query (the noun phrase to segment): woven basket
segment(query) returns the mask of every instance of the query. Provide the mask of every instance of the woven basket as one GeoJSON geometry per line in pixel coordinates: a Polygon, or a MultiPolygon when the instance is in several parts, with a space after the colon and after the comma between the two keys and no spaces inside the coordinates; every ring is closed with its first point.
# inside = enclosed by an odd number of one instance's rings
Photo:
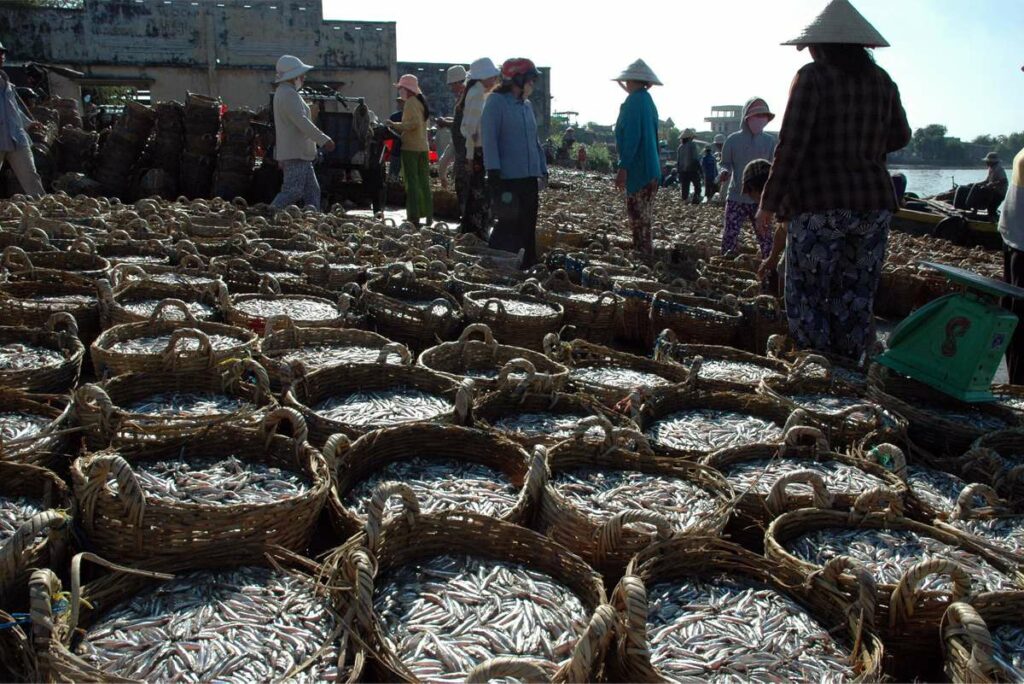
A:
{"type": "Polygon", "coordinates": [[[61,353],[63,359],[55,364],[22,369],[15,368],[0,370],[0,387],[42,393],[58,393],[70,391],[78,382],[84,355],[84,348],[78,338],[78,329],[76,321],[69,313],[59,312],[52,315],[44,329],[0,326],[0,345],[15,344],[25,344],[61,353]]]}
{"type": "Polygon", "coordinates": [[[167,267],[171,265],[171,259],[169,255],[169,240],[165,242],[159,239],[137,240],[133,239],[129,233],[123,230],[117,230],[110,233],[106,242],[99,244],[96,248],[96,253],[110,262],[111,268],[120,263],[132,264],[141,266],[162,267],[167,267]]]}
{"type": "Polygon", "coordinates": [[[375,493],[365,529],[332,554],[338,565],[351,569],[347,575],[356,577],[354,597],[356,621],[370,650],[376,654],[374,676],[381,681],[417,681],[403,661],[386,645],[381,618],[373,608],[376,578],[409,563],[423,562],[440,555],[457,554],[496,561],[522,564],[531,570],[543,572],[570,589],[582,603],[589,616],[587,625],[579,625],[578,640],[562,664],[510,658],[481,662],[465,676],[467,682],[483,682],[508,674],[529,681],[582,682],[597,681],[602,673],[605,652],[614,632],[614,613],[607,604],[599,576],[579,558],[563,547],[537,533],[513,524],[467,513],[420,514],[412,491],[400,483],[388,483],[375,493]],[[406,514],[381,524],[386,501],[394,495],[401,496],[406,514]]]}
{"type": "Polygon", "coordinates": [[[665,289],[654,294],[651,301],[650,316],[652,330],[672,329],[681,341],[692,343],[729,346],[733,344],[744,320],[737,301],[728,295],[717,301],[705,298],[673,294],[665,289]]]}
{"type": "MultiPolygon", "coordinates": [[[[861,609],[857,611],[838,611],[831,606],[824,608],[809,602],[793,591],[790,576],[780,567],[738,546],[710,537],[684,537],[654,544],[640,552],[634,559],[613,593],[612,602],[618,613],[617,649],[610,658],[612,681],[647,682],[676,681],[652,665],[648,637],[649,606],[646,587],[669,581],[683,582],[696,578],[711,580],[721,577],[760,583],[801,604],[825,630],[840,629],[840,639],[852,652],[852,665],[858,682],[882,681],[883,644],[875,634],[872,610],[874,606],[873,584],[870,578],[860,571],[861,586],[855,586],[851,597],[833,584],[830,589],[861,609]]],[[[729,669],[729,656],[725,655],[721,665],[729,669]]],[[[742,672],[746,669],[740,667],[733,671],[742,672]]]]}
{"type": "Polygon", "coordinates": [[[100,333],[100,307],[96,285],[84,279],[55,271],[42,272],[37,270],[34,279],[0,283],[0,319],[5,325],[39,329],[44,328],[54,313],[69,312],[77,322],[80,340],[84,346],[90,345],[100,333]]]}
{"type": "Polygon", "coordinates": [[[121,324],[104,331],[91,347],[90,352],[96,375],[103,379],[126,373],[143,372],[155,373],[163,370],[193,372],[208,370],[229,359],[252,357],[258,346],[258,338],[254,333],[237,327],[216,323],[198,321],[186,324],[185,321],[168,319],[161,315],[169,308],[176,308],[180,311],[188,311],[184,304],[178,300],[163,300],[147,322],[121,324]],[[112,350],[114,345],[136,339],[170,335],[167,346],[159,352],[147,353],[130,353],[112,350]],[[213,334],[234,338],[235,342],[228,347],[215,349],[209,340],[213,334]],[[196,342],[195,350],[182,345],[183,341],[196,342]]]}
{"type": "Polygon", "coordinates": [[[62,568],[71,536],[70,514],[71,500],[67,486],[54,472],[38,466],[0,461],[0,495],[6,498],[23,497],[33,499],[42,510],[23,522],[15,532],[0,543],[0,597],[6,610],[26,608],[26,589],[32,570],[39,567],[62,568]]]}
{"type": "MultiPolygon", "coordinates": [[[[729,531],[734,540],[757,552],[762,552],[765,530],[774,518],[787,511],[809,507],[848,511],[862,492],[830,488],[820,474],[812,469],[803,468],[781,476],[761,474],[770,479],[767,493],[735,483],[731,483],[737,494],[729,531]],[[792,485],[803,485],[796,489],[792,485]]],[[[850,466],[876,478],[902,501],[907,495],[907,486],[900,476],[878,464],[832,451],[822,433],[813,427],[793,426],[786,431],[783,445],[754,444],[715,451],[702,459],[701,463],[722,473],[727,480],[735,467],[753,461],[783,459],[812,463],[828,463],[850,466]]],[[[906,470],[905,456],[898,448],[893,448],[894,471],[900,473],[906,470]]]]}
{"type": "MultiPolygon", "coordinates": [[[[675,289],[656,280],[635,278],[631,276],[611,279],[611,291],[623,301],[621,315],[614,335],[626,344],[650,347],[655,334],[651,319],[651,302],[655,293],[665,289],[675,289]]],[[[597,279],[597,284],[602,285],[607,281],[597,279]]]]}
{"type": "Polygon", "coordinates": [[[446,290],[462,302],[465,294],[472,291],[485,291],[495,293],[509,294],[514,293],[515,289],[523,280],[523,275],[519,272],[497,272],[464,263],[456,263],[444,286],[446,290]]]}
{"type": "Polygon", "coordinates": [[[105,330],[119,324],[145,322],[155,316],[163,316],[163,309],[170,305],[165,300],[175,300],[174,308],[179,310],[182,322],[192,325],[200,320],[214,322],[220,317],[220,301],[222,294],[226,292],[224,284],[216,280],[212,286],[169,285],[147,281],[129,283],[115,292],[107,280],[101,280],[98,286],[100,294],[101,311],[105,330]],[[128,303],[149,301],[157,302],[148,313],[138,313],[127,308],[128,303]],[[198,317],[187,308],[191,304],[204,305],[212,309],[206,317],[198,317]]]}
{"type": "Polygon", "coordinates": [[[997,521],[1013,529],[1013,537],[1019,540],[1021,528],[1024,524],[1024,515],[1013,510],[998,495],[994,489],[983,483],[973,483],[964,487],[958,497],[954,508],[946,520],[936,519],[933,524],[940,529],[961,533],[965,538],[966,546],[1004,557],[1011,563],[1024,568],[1024,552],[1017,550],[1006,539],[980,532],[973,528],[971,522],[997,521]],[[977,505],[979,498],[984,505],[977,505]]]}
{"type": "MultiPolygon", "coordinates": [[[[25,273],[30,279],[36,269],[63,271],[87,279],[93,280],[105,277],[110,267],[110,262],[94,254],[76,249],[62,252],[54,251],[34,252],[28,253],[18,247],[11,246],[3,250],[1,267],[15,273],[25,273]]],[[[88,243],[79,241],[76,245],[84,245],[88,243]]]]}
{"type": "Polygon", "coordinates": [[[214,566],[227,563],[259,561],[268,547],[276,545],[301,553],[309,544],[317,518],[327,498],[331,477],[325,458],[308,443],[305,422],[295,410],[279,408],[267,414],[258,430],[223,426],[203,432],[200,437],[129,448],[114,448],[79,457],[71,468],[73,487],[82,512],[80,521],[91,547],[106,558],[151,567],[188,560],[189,564],[214,566]],[[231,455],[241,460],[301,473],[308,478],[308,491],[270,503],[217,505],[182,501],[173,503],[147,495],[132,470],[141,464],[172,458],[219,458],[231,455]],[[291,438],[276,434],[282,423],[289,425],[291,438]],[[110,481],[117,481],[117,492],[111,488],[110,481]]]}
{"type": "Polygon", "coordinates": [[[238,294],[229,296],[225,289],[220,290],[218,297],[226,320],[229,324],[249,330],[262,336],[268,318],[276,314],[264,317],[251,314],[239,308],[239,305],[245,302],[270,301],[275,303],[289,302],[289,310],[296,311],[295,315],[288,316],[297,327],[344,327],[348,322],[347,313],[353,304],[349,295],[341,294],[336,303],[323,298],[298,294],[291,295],[281,294],[279,287],[277,293],[272,289],[266,289],[259,294],[238,294]],[[304,302],[316,304],[333,309],[335,314],[330,318],[303,318],[298,308],[304,302]]]}
{"type": "Polygon", "coordinates": [[[716,362],[746,364],[758,367],[767,376],[784,377],[790,373],[790,366],[784,362],[726,346],[683,344],[672,330],[666,329],[659,334],[654,346],[654,359],[663,362],[676,362],[688,369],[691,375],[696,374],[695,386],[703,391],[726,391],[749,392],[755,391],[763,378],[753,376],[747,377],[738,371],[733,375],[728,374],[728,367],[713,370],[705,365],[716,362]]]}
{"type": "Polygon", "coordinates": [[[990,432],[1020,426],[1020,418],[1013,410],[994,405],[968,404],[941,394],[932,388],[912,380],[896,376],[878,364],[873,364],[869,371],[869,381],[868,398],[886,409],[903,417],[908,421],[908,435],[913,444],[929,452],[933,457],[958,457],[966,451],[976,439],[990,432]],[[949,418],[935,412],[931,407],[969,413],[992,421],[988,427],[973,425],[966,421],[949,418]]]}
{"type": "Polygon", "coordinates": [[[455,248],[452,255],[454,259],[460,262],[495,270],[512,271],[520,268],[526,250],[522,249],[515,253],[483,246],[460,245],[455,248]]]}
{"type": "Polygon", "coordinates": [[[960,466],[964,476],[973,481],[985,483],[993,487],[1002,497],[1007,499],[1018,510],[1024,502],[1024,435],[1024,428],[1012,429],[988,433],[976,439],[961,460],[960,466]]]}
{"type": "Polygon", "coordinates": [[[737,333],[737,346],[758,354],[764,353],[769,338],[776,334],[787,335],[789,331],[788,317],[783,307],[784,303],[778,298],[768,295],[759,295],[749,299],[741,299],[739,303],[741,312],[744,318],[744,324],[737,333]]]}
{"type": "Polygon", "coordinates": [[[114,290],[119,291],[132,280],[151,281],[160,285],[197,288],[213,288],[220,279],[216,274],[210,271],[200,257],[187,253],[175,266],[165,266],[130,264],[115,264],[111,269],[111,283],[114,290]]]}
{"type": "Polygon", "coordinates": [[[522,360],[527,363],[515,365],[528,373],[540,373],[551,380],[553,390],[561,390],[568,377],[568,369],[538,352],[508,345],[499,345],[488,326],[481,323],[468,325],[456,342],[446,342],[421,352],[418,361],[419,365],[459,381],[471,379],[477,387],[484,391],[493,390],[501,384],[501,375],[506,373],[506,366],[516,360],[522,360]],[[471,339],[477,333],[483,337],[482,342],[471,339]]]}
{"type": "MultiPolygon", "coordinates": [[[[660,362],[577,339],[568,344],[562,343],[554,335],[545,340],[545,348],[548,356],[565,364],[570,370],[570,386],[578,392],[590,394],[609,407],[614,407],[628,399],[632,404],[648,395],[660,393],[688,380],[690,376],[686,370],[677,364],[660,362]],[[580,371],[588,369],[603,369],[619,368],[660,377],[665,383],[656,387],[646,386],[623,387],[593,382],[580,375],[580,371]]],[[[634,408],[640,408],[638,403],[634,408]]]]}
{"type": "MultiPolygon", "coordinates": [[[[785,429],[792,425],[791,413],[786,407],[767,397],[733,392],[705,393],[695,392],[687,386],[655,395],[648,399],[639,407],[636,421],[650,441],[655,452],[661,455],[693,460],[703,458],[712,452],[731,445],[724,445],[707,450],[699,449],[681,449],[650,439],[649,433],[658,421],[677,412],[694,409],[706,409],[733,412],[761,419],[779,427],[778,444],[783,442],[785,429]]],[[[754,438],[754,442],[766,440],[754,438]]]]}
{"type": "Polygon", "coordinates": [[[949,680],[957,684],[985,684],[1021,681],[1020,669],[1009,667],[1009,658],[995,646],[991,632],[1003,626],[1019,627],[1024,609],[1024,592],[987,592],[973,596],[966,602],[953,603],[946,611],[942,619],[941,627],[944,655],[944,671],[949,680]]]}
{"type": "MultiPolygon", "coordinates": [[[[516,503],[499,519],[524,526],[530,521],[540,500],[547,475],[545,452],[537,448],[531,456],[520,445],[494,433],[448,425],[412,424],[372,431],[351,443],[343,434],[330,438],[324,450],[328,459],[335,464],[335,477],[329,499],[332,526],[343,541],[362,530],[366,522],[366,515],[359,513],[342,502],[353,488],[390,464],[414,458],[449,459],[486,466],[502,473],[518,491],[516,503]]],[[[442,500],[432,512],[456,510],[442,500]]],[[[420,509],[424,508],[424,502],[420,500],[420,509]]]]}
{"type": "Polygon", "coordinates": [[[296,380],[287,390],[283,401],[301,412],[310,428],[313,445],[322,446],[333,434],[342,433],[352,440],[378,427],[326,418],[317,413],[313,407],[321,401],[333,397],[345,396],[354,393],[404,388],[418,391],[441,398],[451,404],[452,409],[429,419],[402,420],[396,415],[390,424],[395,425],[406,422],[438,422],[448,424],[464,424],[468,423],[473,393],[471,384],[462,384],[424,368],[392,365],[380,358],[376,364],[350,364],[323,368],[296,380]]]}
{"type": "Polygon", "coordinates": [[[340,257],[334,254],[329,261],[325,256],[318,254],[311,255],[302,260],[301,265],[302,272],[310,282],[333,291],[340,290],[345,284],[362,282],[366,278],[367,264],[356,258],[354,253],[349,250],[348,255],[340,257]]]}
{"type": "Polygon", "coordinates": [[[816,351],[796,350],[792,340],[784,335],[771,335],[767,342],[766,350],[769,357],[787,361],[797,370],[808,375],[824,378],[830,377],[861,390],[867,391],[868,377],[864,366],[857,361],[834,355],[816,351]]]}
{"type": "Polygon", "coordinates": [[[17,438],[0,440],[0,462],[23,463],[49,469],[62,474],[67,471],[67,456],[72,434],[75,430],[72,426],[73,405],[66,396],[44,395],[35,395],[9,390],[0,390],[0,414],[18,414],[34,420],[39,419],[40,427],[37,431],[17,438]]]}
{"type": "MultiPolygon", "coordinates": [[[[57,600],[62,595],[60,581],[52,571],[40,570],[33,574],[30,587],[33,625],[32,630],[38,669],[37,681],[58,682],[82,681],[121,684],[134,681],[120,676],[115,672],[98,669],[76,653],[77,635],[86,630],[105,614],[136,597],[151,596],[160,590],[160,584],[175,577],[167,573],[209,568],[190,566],[187,561],[159,568],[160,572],[130,568],[114,564],[90,553],[83,553],[74,558],[71,565],[71,609],[67,608],[68,601],[57,600]],[[99,578],[86,584],[82,582],[82,560],[87,560],[110,571],[99,578]]],[[[336,586],[326,586],[319,580],[324,574],[324,568],[310,560],[277,549],[273,555],[250,562],[249,566],[267,566],[309,583],[312,590],[325,597],[326,609],[336,621],[338,637],[337,646],[340,653],[351,654],[353,649],[347,642],[351,617],[343,615],[342,594],[347,591],[336,586]]],[[[353,662],[346,657],[343,667],[339,668],[339,678],[354,681],[361,676],[365,655],[357,653],[353,662]]],[[[264,654],[248,651],[243,643],[236,646],[241,659],[261,658],[264,654]]],[[[297,664],[295,672],[301,674],[312,664],[312,660],[297,664]]],[[[239,567],[230,561],[223,569],[239,567]]],[[[216,652],[210,652],[206,657],[216,657],[216,652]]]]}
{"type": "Polygon", "coordinates": [[[544,283],[545,299],[560,305],[564,308],[564,323],[574,327],[578,336],[596,343],[603,344],[610,342],[623,314],[624,299],[611,291],[598,291],[576,285],[571,282],[565,270],[557,269],[544,283]]]}
{"type": "Polygon", "coordinates": [[[548,452],[548,466],[554,479],[561,472],[584,468],[605,471],[636,471],[671,480],[682,480],[699,487],[716,500],[717,511],[695,524],[682,527],[659,512],[656,494],[606,519],[598,519],[577,507],[550,481],[544,489],[537,521],[538,529],[579,555],[602,574],[607,584],[613,586],[618,581],[631,558],[655,539],[662,540],[683,535],[718,536],[728,521],[732,490],[720,474],[705,466],[656,457],[640,433],[616,429],[605,419],[594,417],[581,422],[574,437],[555,446],[548,452]],[[595,440],[588,431],[596,424],[604,435],[595,440]]]}
{"type": "Polygon", "coordinates": [[[453,337],[462,325],[462,311],[457,301],[443,289],[435,285],[419,282],[411,272],[400,265],[394,263],[385,276],[370,280],[364,287],[362,303],[370,314],[376,331],[388,338],[408,345],[411,349],[420,350],[453,337]]]}
{"type": "MultiPolygon", "coordinates": [[[[941,667],[940,636],[936,627],[950,601],[959,600],[971,591],[971,579],[962,566],[950,559],[935,558],[921,561],[908,568],[898,584],[878,583],[876,599],[877,613],[875,619],[891,659],[886,668],[900,680],[936,676],[927,667],[941,667]],[[934,574],[952,575],[953,593],[920,590],[923,579],[934,574]]],[[[1021,579],[1018,568],[997,555],[985,553],[965,544],[965,535],[916,522],[899,516],[899,499],[886,490],[870,490],[859,497],[850,512],[829,511],[807,508],[783,514],[772,522],[765,536],[765,555],[805,580],[800,590],[811,605],[830,604],[835,600],[826,585],[835,584],[849,589],[854,580],[842,574],[842,555],[821,567],[798,558],[787,551],[785,545],[789,539],[824,528],[842,528],[906,530],[922,536],[931,537],[951,546],[970,551],[1019,583],[1021,579]]]]}
{"type": "Polygon", "coordinates": [[[463,298],[464,308],[467,321],[486,323],[500,342],[505,345],[541,351],[545,335],[558,332],[561,328],[564,317],[564,311],[560,304],[546,302],[538,289],[536,297],[523,294],[496,294],[484,291],[467,292],[463,298]],[[546,313],[516,313],[516,304],[546,307],[546,313]]]}
{"type": "Polygon", "coordinates": [[[103,383],[82,385],[75,394],[75,411],[84,432],[87,446],[94,450],[117,446],[149,443],[154,440],[183,438],[207,430],[230,424],[256,426],[267,409],[276,407],[276,401],[270,393],[269,380],[264,369],[251,359],[226,361],[217,371],[131,373],[115,377],[103,383]],[[170,417],[132,412],[123,407],[156,395],[177,392],[191,392],[210,393],[244,402],[243,408],[233,412],[200,416],[182,416],[170,417]],[[255,383],[248,382],[247,375],[253,375],[255,383]]]}

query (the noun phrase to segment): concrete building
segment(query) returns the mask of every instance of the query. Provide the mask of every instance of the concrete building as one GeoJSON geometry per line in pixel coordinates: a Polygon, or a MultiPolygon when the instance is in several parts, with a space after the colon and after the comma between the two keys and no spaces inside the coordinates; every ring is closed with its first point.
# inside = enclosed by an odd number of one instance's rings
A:
{"type": "Polygon", "coordinates": [[[13,62],[32,61],[68,66],[86,75],[76,81],[50,74],[51,93],[77,99],[83,86],[129,86],[149,93],[154,100],[183,100],[187,92],[218,96],[230,107],[247,106],[256,109],[269,103],[276,61],[281,54],[293,54],[316,67],[308,81],[329,84],[346,96],[365,97],[370,108],[384,117],[392,110],[397,57],[395,22],[324,21],[321,0],[85,0],[75,9],[34,8],[0,4],[0,36],[13,62]]]}
{"type": "Polygon", "coordinates": [[[704,121],[710,124],[711,133],[728,135],[739,130],[741,126],[741,116],[743,107],[740,105],[726,105],[722,106],[712,106],[710,117],[705,117],[704,121]]]}
{"type": "MultiPolygon", "coordinates": [[[[422,90],[434,114],[441,116],[451,116],[454,108],[455,101],[446,84],[446,71],[451,64],[443,63],[411,62],[399,62],[398,67],[398,74],[410,73],[417,76],[422,90]]],[[[538,123],[539,136],[542,141],[548,136],[551,129],[551,98],[550,93],[551,73],[549,67],[538,67],[541,76],[536,83],[531,99],[538,123]]]]}

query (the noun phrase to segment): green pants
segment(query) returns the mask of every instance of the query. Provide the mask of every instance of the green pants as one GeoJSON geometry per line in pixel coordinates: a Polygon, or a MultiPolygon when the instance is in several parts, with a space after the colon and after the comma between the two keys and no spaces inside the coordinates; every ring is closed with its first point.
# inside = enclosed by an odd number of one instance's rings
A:
{"type": "Polygon", "coordinates": [[[433,204],[430,183],[428,153],[402,150],[401,156],[402,173],[405,181],[406,197],[407,220],[416,224],[421,218],[433,220],[433,204]]]}

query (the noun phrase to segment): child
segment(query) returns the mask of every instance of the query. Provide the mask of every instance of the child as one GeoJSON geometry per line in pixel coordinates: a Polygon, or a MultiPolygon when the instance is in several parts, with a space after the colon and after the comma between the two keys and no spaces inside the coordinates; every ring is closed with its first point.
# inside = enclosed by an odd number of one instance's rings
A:
{"type": "MultiPolygon", "coordinates": [[[[778,297],[782,295],[781,282],[779,271],[779,261],[785,246],[787,231],[785,221],[778,221],[776,227],[770,252],[763,260],[758,269],[757,276],[762,285],[762,292],[778,297]]],[[[743,171],[742,180],[742,193],[756,202],[760,202],[761,194],[771,171],[771,163],[763,159],[755,159],[746,165],[743,171]]]]}

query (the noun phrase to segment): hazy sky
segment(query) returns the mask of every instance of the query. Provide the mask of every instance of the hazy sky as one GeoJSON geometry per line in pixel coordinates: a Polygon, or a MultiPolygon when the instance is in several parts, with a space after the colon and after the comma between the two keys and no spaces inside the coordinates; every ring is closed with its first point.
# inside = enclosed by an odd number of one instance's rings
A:
{"type": "MultiPolygon", "coordinates": [[[[740,104],[753,95],[763,96],[781,117],[792,76],[810,57],[778,43],[793,37],[825,6],[826,0],[736,0],[615,3],[521,0],[492,3],[462,0],[391,0],[375,4],[338,0],[323,0],[326,19],[397,21],[398,60],[467,64],[482,55],[497,61],[520,55],[552,68],[552,109],[580,111],[580,122],[614,123],[624,93],[610,80],[637,57],[644,58],[666,85],[652,92],[662,118],[671,117],[681,127],[707,128],[703,121],[713,104],[740,104]]],[[[855,5],[894,47],[876,50],[876,58],[899,85],[912,128],[943,122],[952,134],[968,140],[982,133],[1001,134],[1024,129],[1024,0],[854,0],[855,5]]]]}

